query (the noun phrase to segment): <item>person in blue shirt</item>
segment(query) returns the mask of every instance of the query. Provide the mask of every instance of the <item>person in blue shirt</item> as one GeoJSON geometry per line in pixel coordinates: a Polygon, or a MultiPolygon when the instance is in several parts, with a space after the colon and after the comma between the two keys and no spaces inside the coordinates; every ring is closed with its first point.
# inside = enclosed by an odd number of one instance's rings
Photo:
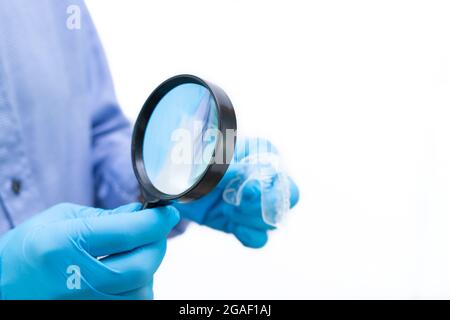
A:
{"type": "MultiPolygon", "coordinates": [[[[236,208],[223,202],[220,194],[224,184],[233,177],[233,165],[215,190],[200,200],[183,205],[141,210],[138,185],[132,169],[130,153],[130,125],[117,104],[109,71],[101,45],[88,12],[82,1],[20,0],[0,0],[0,299],[149,299],[153,297],[153,276],[164,256],[167,236],[172,232],[181,232],[187,219],[233,234],[247,247],[263,247],[272,228],[263,222],[257,200],[258,186],[249,187],[245,194],[245,202],[236,208]],[[67,8],[72,5],[80,9],[81,28],[73,29],[67,27],[67,8]]],[[[298,201],[298,190],[291,180],[291,207],[298,201]]],[[[245,150],[236,152],[244,156],[245,150]]]]}

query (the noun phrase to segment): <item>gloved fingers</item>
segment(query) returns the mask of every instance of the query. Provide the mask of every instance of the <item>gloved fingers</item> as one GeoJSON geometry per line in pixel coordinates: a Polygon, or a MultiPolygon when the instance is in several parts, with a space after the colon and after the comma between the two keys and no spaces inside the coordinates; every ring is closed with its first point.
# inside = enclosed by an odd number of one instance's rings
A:
{"type": "Polygon", "coordinates": [[[60,299],[77,300],[124,300],[151,299],[153,296],[152,288],[151,286],[153,282],[150,282],[150,288],[146,287],[141,288],[127,292],[118,294],[109,294],[101,291],[95,288],[89,283],[82,281],[81,286],[82,290],[68,290],[67,295],[63,295],[60,299]],[[149,296],[151,298],[145,298],[149,296]]]}
{"type": "Polygon", "coordinates": [[[154,274],[162,262],[166,249],[166,239],[156,243],[137,248],[131,251],[108,256],[98,261],[103,267],[103,271],[98,279],[93,279],[95,288],[100,291],[109,294],[121,294],[130,292],[145,286],[151,282],[154,274]]]}
{"type": "Polygon", "coordinates": [[[104,210],[109,214],[113,214],[124,213],[140,211],[142,210],[142,203],[138,202],[134,202],[132,203],[126,204],[111,210],[104,210]]]}
{"type": "Polygon", "coordinates": [[[94,257],[109,255],[123,252],[155,242],[165,239],[174,226],[179,222],[180,218],[178,210],[171,206],[167,206],[128,213],[119,213],[111,215],[106,215],[77,219],[73,220],[74,235],[77,239],[81,239],[80,243],[87,252],[94,257]]]}
{"type": "Polygon", "coordinates": [[[241,225],[237,225],[234,230],[234,234],[241,243],[245,246],[252,248],[261,248],[267,243],[268,239],[268,235],[267,231],[258,230],[241,225]]]}
{"type": "Polygon", "coordinates": [[[117,208],[112,210],[106,210],[98,208],[90,207],[69,203],[60,203],[55,205],[47,210],[42,214],[40,218],[45,217],[48,222],[55,222],[64,220],[105,215],[118,213],[122,213],[138,211],[142,208],[142,204],[138,203],[131,203],[117,208]]]}
{"type": "Polygon", "coordinates": [[[153,280],[149,282],[149,283],[142,287],[131,291],[120,294],[120,296],[124,298],[122,299],[133,300],[152,300],[154,296],[153,291],[153,280]]]}
{"type": "Polygon", "coordinates": [[[272,230],[276,229],[275,227],[264,222],[262,215],[260,211],[254,213],[254,215],[242,214],[239,212],[237,212],[230,217],[231,221],[235,224],[238,225],[242,225],[248,227],[252,229],[255,229],[263,231],[268,230],[272,230]]]}
{"type": "Polygon", "coordinates": [[[252,180],[247,182],[245,186],[242,188],[242,192],[240,200],[240,204],[235,208],[228,206],[229,210],[233,210],[233,214],[230,215],[230,219],[237,224],[239,224],[253,228],[263,230],[275,229],[269,225],[264,222],[262,214],[261,199],[261,189],[260,184],[257,180],[252,180]]]}
{"type": "MultiPolygon", "coordinates": [[[[245,205],[246,206],[250,205],[253,208],[261,208],[261,185],[259,181],[255,180],[249,180],[244,186],[241,191],[241,205],[245,205]]],[[[252,209],[247,212],[252,212],[252,209]]]]}
{"type": "Polygon", "coordinates": [[[106,210],[98,208],[88,207],[83,207],[79,210],[72,210],[72,218],[98,217],[100,216],[107,215],[123,213],[128,213],[133,212],[140,211],[142,207],[142,204],[138,202],[133,202],[135,203],[130,203],[110,210],[106,210]]]}
{"type": "MultiPolygon", "coordinates": [[[[222,195],[222,199],[227,205],[225,206],[228,211],[230,211],[234,208],[241,210],[243,214],[253,215],[257,212],[261,212],[261,195],[259,182],[255,180],[249,180],[243,185],[235,187],[230,185],[225,189],[223,191],[222,195]],[[230,205],[231,207],[227,206],[230,205]]],[[[234,182],[230,183],[234,185],[234,182]]]]}
{"type": "Polygon", "coordinates": [[[61,299],[74,300],[123,300],[124,298],[120,295],[108,294],[100,291],[95,288],[89,283],[82,281],[81,286],[82,290],[68,290],[67,295],[62,296],[61,299]]]}
{"type": "Polygon", "coordinates": [[[56,222],[70,219],[75,218],[78,212],[82,212],[86,209],[95,209],[84,206],[76,204],[68,203],[60,203],[51,207],[41,214],[42,215],[32,217],[27,223],[32,223],[37,220],[41,220],[45,219],[48,222],[56,222]]]}
{"type": "MultiPolygon", "coordinates": [[[[262,216],[262,202],[266,204],[265,210],[277,210],[277,206],[275,204],[284,197],[279,189],[270,186],[265,192],[265,199],[261,202],[262,190],[261,192],[262,185],[257,181],[249,181],[242,190],[241,201],[239,207],[244,215],[255,216],[262,216]]],[[[289,207],[292,208],[298,203],[300,197],[298,187],[290,177],[288,177],[289,189],[289,207]]],[[[275,214],[271,212],[269,214],[275,214]]]]}

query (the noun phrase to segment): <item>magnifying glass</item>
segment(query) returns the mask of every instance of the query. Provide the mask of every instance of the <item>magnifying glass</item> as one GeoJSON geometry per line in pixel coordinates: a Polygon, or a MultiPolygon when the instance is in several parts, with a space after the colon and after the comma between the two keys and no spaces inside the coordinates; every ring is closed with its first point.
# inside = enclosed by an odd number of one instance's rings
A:
{"type": "Polygon", "coordinates": [[[166,205],[172,202],[188,202],[201,197],[211,191],[223,177],[232,159],[236,142],[236,117],[231,101],[225,92],[219,87],[198,77],[191,75],[177,75],[163,82],[152,92],[144,104],[135,123],[132,140],[132,159],[134,171],[141,188],[142,195],[144,199],[143,209],[159,206],[166,205]]]}

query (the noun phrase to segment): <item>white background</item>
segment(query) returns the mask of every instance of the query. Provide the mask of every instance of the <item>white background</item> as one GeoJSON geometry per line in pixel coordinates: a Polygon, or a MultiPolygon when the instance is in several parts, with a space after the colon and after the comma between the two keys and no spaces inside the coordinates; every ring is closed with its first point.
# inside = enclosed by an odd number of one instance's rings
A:
{"type": "Polygon", "coordinates": [[[291,174],[301,188],[301,200],[283,227],[272,233],[268,245],[260,250],[245,249],[232,236],[194,225],[182,236],[170,242],[166,258],[155,278],[155,297],[159,299],[176,298],[450,298],[450,1],[264,1],[260,0],[120,1],[89,0],[88,4],[106,50],[120,102],[129,118],[133,121],[149,93],[163,80],[178,73],[193,73],[217,83],[228,92],[236,108],[240,134],[267,136],[280,148],[291,174]]]}

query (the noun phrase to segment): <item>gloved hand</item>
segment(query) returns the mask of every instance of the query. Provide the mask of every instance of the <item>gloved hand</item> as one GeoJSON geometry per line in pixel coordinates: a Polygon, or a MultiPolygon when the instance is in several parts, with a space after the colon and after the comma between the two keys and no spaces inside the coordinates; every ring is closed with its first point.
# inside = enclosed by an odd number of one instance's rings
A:
{"type": "Polygon", "coordinates": [[[5,299],[151,299],[153,295],[153,276],[164,256],[166,247],[166,238],[169,232],[179,222],[179,212],[170,206],[140,211],[141,204],[135,203],[120,207],[114,210],[105,210],[70,204],[60,204],[52,207],[5,234],[0,240],[0,298],[5,299]]]}
{"type": "MultiPolygon", "coordinates": [[[[242,140],[237,142],[235,159],[230,165],[226,173],[220,182],[213,191],[201,198],[192,202],[181,204],[175,204],[176,208],[180,211],[182,217],[210,227],[215,229],[234,234],[241,243],[247,247],[258,248],[263,247],[266,243],[268,239],[268,231],[275,228],[265,223],[262,217],[261,201],[261,191],[259,183],[249,183],[245,185],[239,206],[231,205],[223,200],[223,194],[230,181],[236,177],[241,171],[243,164],[238,162],[243,158],[248,156],[253,152],[260,152],[251,148],[245,148],[245,145],[265,144],[269,146],[270,152],[277,153],[276,149],[268,141],[258,138],[250,140],[242,140]]],[[[289,200],[291,209],[298,202],[299,196],[299,192],[297,187],[293,181],[289,178],[290,199],[289,200]]],[[[276,193],[271,195],[276,197],[276,193]]]]}

